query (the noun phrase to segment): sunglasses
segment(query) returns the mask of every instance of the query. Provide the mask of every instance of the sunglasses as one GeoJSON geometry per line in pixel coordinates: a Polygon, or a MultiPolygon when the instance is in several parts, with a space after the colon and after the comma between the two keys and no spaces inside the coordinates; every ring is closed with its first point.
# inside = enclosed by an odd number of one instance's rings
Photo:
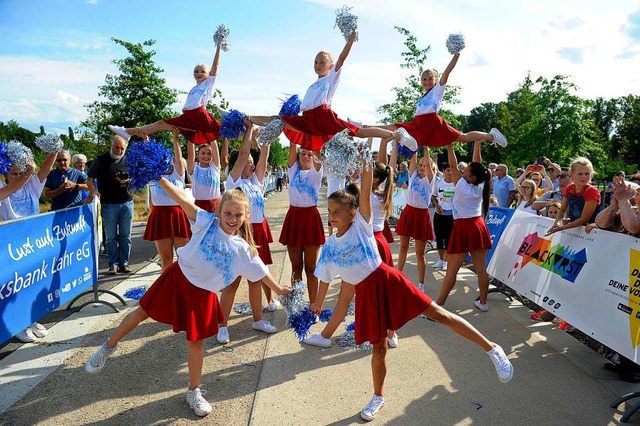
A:
{"type": "Polygon", "coordinates": [[[56,162],[65,162],[65,163],[69,161],[68,159],[56,159],[56,162]]]}

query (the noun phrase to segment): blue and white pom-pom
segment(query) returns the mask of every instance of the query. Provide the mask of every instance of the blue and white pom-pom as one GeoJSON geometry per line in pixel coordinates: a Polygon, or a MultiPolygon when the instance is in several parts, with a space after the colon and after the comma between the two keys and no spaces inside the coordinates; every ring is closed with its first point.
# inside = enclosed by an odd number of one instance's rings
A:
{"type": "Polygon", "coordinates": [[[308,335],[309,330],[313,324],[315,320],[315,315],[308,307],[300,311],[294,313],[289,317],[288,321],[289,327],[293,330],[297,337],[300,342],[308,335]]]}
{"type": "Polygon", "coordinates": [[[322,310],[318,317],[321,322],[324,323],[328,322],[332,315],[332,310],[322,310]]]}
{"type": "Polygon", "coordinates": [[[131,180],[130,189],[137,190],[144,188],[148,183],[159,180],[173,166],[173,155],[170,150],[161,144],[153,141],[147,142],[138,142],[130,144],[127,154],[126,168],[131,180]]]}
{"type": "Polygon", "coordinates": [[[353,301],[348,305],[347,315],[351,315],[351,316],[355,315],[355,304],[353,301]]]}
{"type": "Polygon", "coordinates": [[[241,302],[237,303],[234,303],[233,308],[234,312],[235,312],[241,315],[250,315],[252,314],[252,310],[249,302],[241,302]]]}
{"type": "Polygon", "coordinates": [[[226,26],[221,24],[218,27],[213,37],[215,44],[220,46],[222,51],[228,51],[230,46],[228,42],[229,30],[226,26]]]}
{"type": "Polygon", "coordinates": [[[364,159],[366,166],[371,165],[372,157],[371,150],[366,142],[358,140],[351,139],[348,134],[349,130],[346,129],[336,134],[322,147],[321,152],[322,162],[325,168],[339,176],[347,176],[355,172],[362,170],[362,163],[364,159]]]}
{"type": "Polygon", "coordinates": [[[284,101],[278,115],[283,116],[297,116],[300,111],[301,101],[296,93],[284,101]]]}
{"type": "Polygon", "coordinates": [[[279,300],[288,317],[290,317],[293,313],[298,312],[306,308],[308,304],[304,299],[305,295],[307,291],[307,287],[305,283],[300,280],[296,280],[292,285],[292,291],[285,295],[279,296],[279,300]]]}
{"type": "Polygon", "coordinates": [[[220,133],[223,138],[232,139],[238,138],[242,134],[246,131],[246,127],[244,126],[243,121],[245,115],[239,111],[232,108],[229,113],[223,119],[220,128],[220,133]]]}
{"type": "Polygon", "coordinates": [[[140,300],[146,292],[147,288],[146,286],[142,286],[138,287],[132,288],[125,292],[124,296],[127,298],[135,300],[140,300]]]}
{"type": "Polygon", "coordinates": [[[283,119],[275,118],[262,127],[258,136],[257,140],[261,145],[270,144],[277,140],[283,130],[285,125],[283,119]]]}
{"type": "Polygon", "coordinates": [[[15,140],[10,140],[7,145],[7,154],[12,162],[12,166],[16,166],[19,172],[24,171],[28,163],[33,162],[33,155],[31,149],[27,147],[20,142],[15,140]]]}
{"type": "Polygon", "coordinates": [[[0,143],[0,175],[4,175],[10,173],[13,162],[8,154],[7,143],[4,141],[0,143]]]}
{"type": "Polygon", "coordinates": [[[35,145],[42,151],[48,154],[62,150],[63,146],[63,142],[59,135],[51,134],[45,134],[37,137],[35,141],[35,145]]]}
{"type": "Polygon", "coordinates": [[[340,335],[336,338],[336,343],[341,347],[347,349],[352,349],[366,351],[373,351],[373,346],[368,342],[366,342],[361,345],[357,345],[355,342],[355,322],[350,323],[352,324],[347,325],[345,332],[340,335]]]}
{"type": "Polygon", "coordinates": [[[399,144],[398,145],[398,154],[409,159],[413,157],[413,156],[416,152],[403,145],[399,144]]]}
{"type": "Polygon", "coordinates": [[[345,40],[349,40],[353,32],[357,31],[357,17],[349,12],[352,8],[345,5],[343,8],[336,10],[336,18],[335,27],[337,26],[343,35],[345,40]]]}
{"type": "Polygon", "coordinates": [[[457,54],[465,48],[465,43],[464,36],[460,33],[454,33],[449,35],[446,42],[446,46],[450,54],[457,54]]]}

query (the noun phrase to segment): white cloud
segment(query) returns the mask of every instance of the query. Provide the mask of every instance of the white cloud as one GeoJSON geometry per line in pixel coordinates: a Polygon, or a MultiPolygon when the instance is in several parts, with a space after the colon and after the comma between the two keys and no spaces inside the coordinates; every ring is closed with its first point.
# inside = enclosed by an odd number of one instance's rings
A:
{"type": "Polygon", "coordinates": [[[85,0],[85,3],[88,4],[92,5],[96,5],[98,4],[98,0],[85,0]]]}

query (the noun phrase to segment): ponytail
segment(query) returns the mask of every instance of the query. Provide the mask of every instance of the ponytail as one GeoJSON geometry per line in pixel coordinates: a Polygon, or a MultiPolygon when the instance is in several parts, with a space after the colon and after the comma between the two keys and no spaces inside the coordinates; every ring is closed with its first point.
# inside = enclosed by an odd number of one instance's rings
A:
{"type": "Polygon", "coordinates": [[[373,177],[378,179],[378,186],[384,183],[385,187],[382,196],[383,209],[385,212],[385,217],[388,218],[391,214],[393,206],[393,201],[392,199],[394,191],[394,186],[393,182],[394,176],[393,169],[384,163],[376,162],[374,168],[373,177]]]}
{"type": "Polygon", "coordinates": [[[470,171],[471,175],[476,178],[475,183],[477,185],[484,183],[483,191],[482,196],[482,215],[486,218],[490,206],[491,184],[491,173],[489,169],[485,167],[482,163],[474,161],[469,163],[470,171]]]}

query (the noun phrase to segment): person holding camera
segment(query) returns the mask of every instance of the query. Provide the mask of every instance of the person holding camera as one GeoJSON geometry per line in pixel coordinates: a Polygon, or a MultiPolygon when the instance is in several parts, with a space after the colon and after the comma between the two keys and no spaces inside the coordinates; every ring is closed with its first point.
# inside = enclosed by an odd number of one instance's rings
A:
{"type": "Polygon", "coordinates": [[[87,182],[90,192],[85,202],[91,202],[96,195],[100,198],[102,223],[106,244],[109,268],[107,274],[112,275],[118,273],[131,273],[132,271],[128,264],[131,250],[131,236],[134,208],[133,197],[129,187],[131,180],[126,170],[126,158],[125,154],[128,143],[125,139],[119,136],[115,136],[111,143],[109,152],[96,157],[89,170],[87,182]],[[100,190],[96,185],[96,179],[100,190]]]}

